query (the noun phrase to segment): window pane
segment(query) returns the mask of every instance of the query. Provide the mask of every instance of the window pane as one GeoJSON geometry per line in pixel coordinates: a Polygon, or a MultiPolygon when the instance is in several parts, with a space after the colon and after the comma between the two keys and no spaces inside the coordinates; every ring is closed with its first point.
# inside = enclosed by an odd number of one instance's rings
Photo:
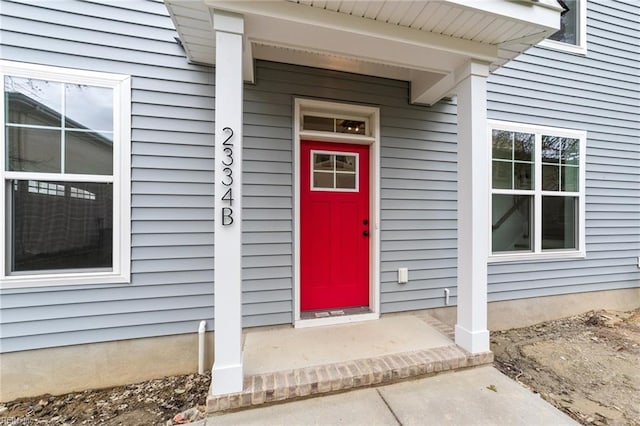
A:
{"type": "Polygon", "coordinates": [[[350,120],[336,119],[336,132],[340,133],[361,134],[365,134],[366,130],[365,121],[354,120],[350,120]]]}
{"type": "Polygon", "coordinates": [[[336,188],[347,189],[356,189],[356,174],[348,173],[336,173],[336,188]]]}
{"type": "Polygon", "coordinates": [[[334,174],[331,172],[313,172],[313,188],[334,188],[334,174]]]}
{"type": "Polygon", "coordinates": [[[529,190],[533,189],[534,179],[534,170],[533,163],[515,162],[514,166],[515,180],[515,189],[524,189],[529,190]]]}
{"type": "Polygon", "coordinates": [[[512,159],[512,152],[513,148],[512,143],[513,137],[513,133],[511,132],[499,130],[492,130],[492,155],[494,159],[512,159]]]}
{"type": "Polygon", "coordinates": [[[535,137],[533,134],[521,133],[514,133],[514,160],[530,161],[534,161],[534,147],[535,137]]]}
{"type": "Polygon", "coordinates": [[[560,191],[559,178],[559,166],[551,165],[542,165],[542,189],[549,191],[560,191]]]}
{"type": "Polygon", "coordinates": [[[17,181],[12,181],[11,196],[13,211],[11,218],[11,238],[10,245],[13,255],[11,265],[11,272],[86,268],[112,268],[112,250],[113,220],[112,216],[113,196],[112,184],[104,183],[17,181]]]}
{"type": "Polygon", "coordinates": [[[561,175],[562,173],[562,186],[561,190],[569,192],[578,192],[579,188],[578,183],[579,168],[571,166],[562,166],[561,175]]]}
{"type": "Polygon", "coordinates": [[[314,170],[327,170],[334,171],[334,156],[329,154],[314,153],[314,170]]]}
{"type": "Polygon", "coordinates": [[[341,171],[355,171],[356,156],[350,155],[336,155],[336,170],[341,171]]]}
{"type": "Polygon", "coordinates": [[[569,10],[561,16],[561,29],[548,38],[550,39],[576,45],[578,44],[577,36],[578,20],[578,0],[564,0],[564,2],[567,6],[569,10]]]}
{"type": "Polygon", "coordinates": [[[563,138],[552,136],[542,136],[542,163],[559,163],[562,141],[563,138]]]}
{"type": "Polygon", "coordinates": [[[65,84],[65,126],[71,128],[76,128],[111,132],[113,129],[113,91],[109,88],[97,87],[75,84],[65,84]]]}
{"type": "Polygon", "coordinates": [[[5,90],[5,96],[8,113],[7,118],[7,123],[39,125],[61,127],[62,84],[60,83],[34,79],[5,76],[4,84],[5,90]]]}
{"type": "Polygon", "coordinates": [[[57,173],[61,171],[61,130],[50,130],[27,128],[8,127],[7,131],[8,139],[8,170],[19,171],[57,173]]]}
{"type": "Polygon", "coordinates": [[[492,187],[496,189],[512,189],[512,162],[498,161],[493,161],[492,168],[492,187]]]}
{"type": "Polygon", "coordinates": [[[494,194],[492,197],[492,252],[533,251],[532,237],[533,239],[533,222],[531,217],[533,210],[533,196],[511,195],[502,195],[494,194]]]}
{"type": "Polygon", "coordinates": [[[305,115],[303,118],[303,129],[308,130],[323,131],[334,132],[334,119],[332,118],[312,116],[305,115]]]}
{"type": "Polygon", "coordinates": [[[105,135],[93,132],[75,131],[65,131],[65,170],[67,173],[90,174],[109,175],[113,175],[113,142],[110,138],[110,134],[105,135]]]}
{"type": "Polygon", "coordinates": [[[561,160],[563,164],[579,165],[579,139],[562,138],[562,145],[561,160]]]}
{"type": "Polygon", "coordinates": [[[548,196],[542,198],[542,250],[567,249],[577,249],[576,227],[577,223],[577,197],[562,197],[548,196]]]}

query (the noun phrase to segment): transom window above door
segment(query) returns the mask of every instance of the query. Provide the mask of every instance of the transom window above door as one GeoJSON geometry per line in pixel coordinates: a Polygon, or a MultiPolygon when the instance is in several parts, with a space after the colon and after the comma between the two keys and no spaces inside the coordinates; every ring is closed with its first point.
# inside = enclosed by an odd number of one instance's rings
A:
{"type": "Polygon", "coordinates": [[[316,190],[343,191],[352,192],[358,190],[358,153],[335,152],[319,151],[312,151],[311,162],[311,190],[316,190]]]}
{"type": "Polygon", "coordinates": [[[303,115],[302,126],[302,131],[312,131],[359,135],[369,135],[367,119],[341,116],[322,116],[311,113],[303,115]]]}

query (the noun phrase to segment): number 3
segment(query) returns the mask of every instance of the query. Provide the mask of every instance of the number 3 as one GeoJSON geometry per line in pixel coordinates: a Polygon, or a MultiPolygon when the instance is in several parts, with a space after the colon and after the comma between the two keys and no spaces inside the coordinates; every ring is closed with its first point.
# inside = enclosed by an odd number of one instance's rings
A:
{"type": "Polygon", "coordinates": [[[233,183],[232,171],[229,167],[225,167],[224,169],[223,167],[223,172],[226,176],[224,177],[228,178],[228,181],[226,183],[223,177],[222,183],[223,185],[228,186],[232,185],[233,183]]]}

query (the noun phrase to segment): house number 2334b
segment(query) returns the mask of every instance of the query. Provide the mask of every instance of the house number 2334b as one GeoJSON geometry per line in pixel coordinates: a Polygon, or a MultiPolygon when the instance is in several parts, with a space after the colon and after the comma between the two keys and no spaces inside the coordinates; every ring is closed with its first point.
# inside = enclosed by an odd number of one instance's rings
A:
{"type": "Polygon", "coordinates": [[[224,194],[221,198],[221,212],[222,226],[228,226],[234,224],[233,211],[233,194],[234,182],[232,166],[234,162],[233,149],[234,145],[231,141],[234,134],[233,129],[224,126],[223,131],[227,136],[223,143],[222,142],[224,155],[221,161],[222,169],[222,184],[225,188],[224,194]]]}

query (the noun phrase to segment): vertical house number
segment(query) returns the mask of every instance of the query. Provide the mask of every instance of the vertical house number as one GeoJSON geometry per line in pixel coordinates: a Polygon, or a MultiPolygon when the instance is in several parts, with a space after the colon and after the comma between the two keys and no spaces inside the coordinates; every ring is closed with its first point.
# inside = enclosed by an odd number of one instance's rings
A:
{"type": "Polygon", "coordinates": [[[222,131],[228,134],[228,135],[222,144],[223,148],[224,157],[221,162],[223,167],[222,170],[223,177],[221,182],[226,188],[226,190],[221,198],[221,204],[222,204],[227,206],[221,208],[221,218],[223,226],[227,226],[232,225],[234,221],[233,214],[233,181],[234,183],[232,167],[234,161],[233,152],[234,143],[230,142],[234,134],[233,130],[229,127],[224,127],[222,131]]]}

